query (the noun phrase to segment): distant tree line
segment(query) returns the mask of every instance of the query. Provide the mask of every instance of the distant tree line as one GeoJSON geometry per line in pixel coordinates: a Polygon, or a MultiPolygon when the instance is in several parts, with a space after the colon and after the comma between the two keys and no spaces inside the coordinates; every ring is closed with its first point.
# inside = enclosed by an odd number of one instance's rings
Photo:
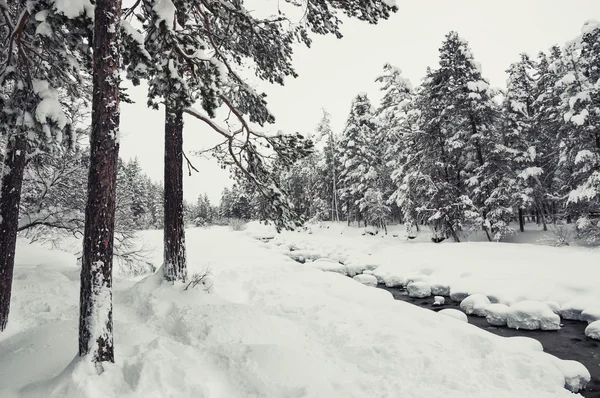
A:
{"type": "MultiPolygon", "coordinates": [[[[397,67],[385,65],[384,74],[376,79],[382,85],[383,99],[375,108],[364,93],[354,99],[344,130],[339,134],[332,133],[326,112],[314,136],[321,148],[276,175],[280,186],[286,189],[295,208],[308,218],[351,221],[382,227],[392,220],[404,221],[411,236],[423,225],[430,225],[436,240],[451,238],[459,242],[462,235],[474,230],[485,231],[489,240],[499,240],[519,229],[523,231],[526,217],[533,218],[546,229],[549,223],[574,222],[580,238],[596,241],[600,236],[600,27],[597,23],[586,23],[580,36],[563,47],[555,46],[533,59],[524,54],[508,68],[507,89],[502,91],[491,88],[466,41],[453,31],[447,35],[440,49],[439,66],[428,68],[420,86],[414,88],[397,67]]],[[[252,212],[260,214],[260,203],[248,188],[252,212]]]]}

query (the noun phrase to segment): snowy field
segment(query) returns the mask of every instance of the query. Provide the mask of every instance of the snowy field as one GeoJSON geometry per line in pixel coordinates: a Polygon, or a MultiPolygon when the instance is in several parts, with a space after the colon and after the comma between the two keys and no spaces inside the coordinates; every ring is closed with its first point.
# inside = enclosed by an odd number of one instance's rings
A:
{"type": "MultiPolygon", "coordinates": [[[[498,337],[458,320],[394,300],[388,292],[363,285],[347,277],[368,270],[389,283],[419,282],[449,287],[453,293],[479,293],[494,297],[499,303],[514,304],[527,300],[554,301],[561,307],[586,307],[600,302],[598,255],[591,249],[479,243],[447,244],[407,241],[401,237],[360,236],[360,230],[335,225],[306,232],[288,232],[275,236],[269,228],[251,224],[245,232],[234,232],[226,228],[195,229],[187,230],[188,256],[191,272],[211,271],[210,292],[165,284],[156,275],[141,279],[116,278],[114,296],[116,362],[98,377],[87,363],[74,361],[77,348],[77,326],[79,291],[79,273],[74,255],[19,241],[17,252],[13,300],[9,328],[0,337],[0,396],[55,397],[329,397],[573,397],[563,386],[577,384],[586,371],[572,361],[561,361],[540,351],[540,345],[531,339],[498,337]],[[271,238],[261,243],[256,237],[271,238]]],[[[152,262],[161,263],[162,231],[142,232],[144,240],[153,247],[152,262]]]]}

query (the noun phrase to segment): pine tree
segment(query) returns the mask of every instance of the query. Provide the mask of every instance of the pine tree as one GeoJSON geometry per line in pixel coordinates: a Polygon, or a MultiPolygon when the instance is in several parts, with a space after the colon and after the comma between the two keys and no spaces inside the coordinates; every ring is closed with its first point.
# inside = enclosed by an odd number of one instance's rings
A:
{"type": "MultiPolygon", "coordinates": [[[[375,80],[383,85],[381,89],[384,93],[380,106],[375,114],[379,120],[378,127],[380,154],[383,160],[380,175],[384,176],[380,184],[384,191],[382,195],[388,203],[399,206],[397,210],[402,213],[408,233],[414,228],[418,228],[416,209],[414,205],[404,193],[404,185],[403,180],[406,174],[405,165],[407,161],[408,148],[411,141],[411,136],[416,126],[416,117],[413,104],[413,91],[411,83],[403,77],[400,69],[387,63],[384,67],[384,73],[375,80]]],[[[392,210],[387,208],[389,214],[392,210]]]]}
{"type": "Polygon", "coordinates": [[[338,195],[338,191],[339,175],[341,166],[338,154],[339,139],[333,131],[330,125],[330,115],[327,111],[323,110],[323,116],[317,127],[317,137],[326,141],[322,153],[321,160],[318,165],[318,170],[319,176],[318,187],[320,199],[327,203],[329,210],[331,221],[340,221],[340,205],[338,195]]]}
{"type": "Polygon", "coordinates": [[[568,182],[568,202],[571,212],[578,213],[577,228],[580,235],[593,242],[600,238],[600,198],[598,194],[600,187],[600,84],[600,25],[596,22],[588,22],[584,27],[580,38],[567,47],[565,54],[565,63],[568,71],[556,84],[563,87],[561,107],[563,117],[568,129],[565,135],[565,143],[561,159],[561,167],[570,171],[568,182]]]}
{"type": "Polygon", "coordinates": [[[0,131],[5,135],[6,150],[2,169],[0,194],[2,199],[0,203],[0,331],[5,329],[9,314],[15,250],[23,177],[28,155],[49,151],[56,147],[69,146],[72,142],[72,116],[78,108],[86,106],[88,79],[86,68],[89,64],[87,53],[88,47],[85,41],[92,5],[86,2],[81,3],[81,10],[71,8],[67,3],[58,4],[48,0],[0,2],[0,94],[0,131]]]}
{"type": "Polygon", "coordinates": [[[361,219],[360,206],[368,189],[375,187],[378,176],[376,165],[378,161],[375,149],[376,145],[375,141],[377,129],[377,124],[371,104],[366,94],[360,94],[354,99],[346,125],[339,144],[340,153],[339,157],[342,165],[340,173],[340,199],[344,204],[349,224],[352,213],[359,224],[361,219]]]}
{"type": "Polygon", "coordinates": [[[95,5],[93,43],[93,78],[92,123],[90,142],[90,163],[82,262],[79,331],[79,356],[88,356],[101,367],[100,362],[114,362],[113,324],[112,313],[112,272],[116,195],[116,186],[119,143],[119,76],[120,64],[119,41],[120,31],[111,27],[119,26],[121,18],[121,0],[98,0],[95,5]]]}

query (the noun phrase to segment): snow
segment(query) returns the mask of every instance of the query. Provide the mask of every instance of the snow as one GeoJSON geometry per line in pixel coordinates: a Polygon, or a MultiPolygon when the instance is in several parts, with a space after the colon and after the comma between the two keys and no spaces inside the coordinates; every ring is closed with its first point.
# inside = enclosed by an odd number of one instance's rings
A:
{"type": "Polygon", "coordinates": [[[412,282],[407,285],[407,290],[410,297],[423,298],[431,296],[431,289],[430,285],[424,282],[420,282],[412,282]]]}
{"type": "Polygon", "coordinates": [[[589,304],[584,300],[578,299],[576,300],[570,301],[562,305],[560,311],[560,315],[563,319],[574,320],[579,320],[583,321],[582,313],[586,308],[589,304]]]}
{"type": "Polygon", "coordinates": [[[42,124],[47,125],[49,119],[57,123],[59,129],[63,129],[68,122],[67,118],[58,99],[58,92],[49,85],[48,81],[42,80],[33,80],[33,91],[42,99],[36,108],[36,119],[42,124]]]}
{"type": "Polygon", "coordinates": [[[325,258],[321,258],[311,262],[307,262],[306,265],[323,271],[330,272],[334,272],[339,273],[343,275],[347,275],[347,271],[345,266],[334,260],[329,259],[325,258]]]}
{"type": "Polygon", "coordinates": [[[450,294],[450,288],[448,285],[444,284],[436,283],[432,283],[431,288],[432,294],[436,295],[445,296],[449,296],[450,294]]]}
{"type": "Polygon", "coordinates": [[[586,121],[588,119],[589,113],[587,109],[583,109],[579,114],[571,116],[569,120],[578,126],[582,126],[586,121]]]}
{"type": "Polygon", "coordinates": [[[434,296],[434,301],[433,305],[441,305],[445,304],[445,298],[442,296],[434,296]]]}
{"type": "Polygon", "coordinates": [[[560,330],[560,317],[553,312],[547,304],[532,300],[525,300],[512,305],[507,313],[507,326],[510,328],[519,329],[534,330],[538,329],[545,330],[560,330]]]}
{"type": "Polygon", "coordinates": [[[582,320],[587,322],[588,324],[596,321],[600,320],[600,306],[595,306],[597,307],[589,307],[583,311],[582,312],[580,318],[582,320]]]}
{"type": "Polygon", "coordinates": [[[157,25],[164,21],[167,29],[172,30],[174,25],[176,10],[176,8],[172,0],[157,0],[152,7],[153,11],[156,13],[157,19],[157,25]]]}
{"type": "Polygon", "coordinates": [[[36,28],[35,34],[48,37],[52,37],[53,32],[51,27],[49,23],[45,22],[40,22],[36,28]]]}
{"type": "Polygon", "coordinates": [[[539,352],[543,352],[543,345],[537,340],[529,337],[523,336],[515,336],[507,338],[509,344],[518,346],[522,349],[526,350],[525,349],[539,352]]]}
{"type": "Polygon", "coordinates": [[[405,278],[399,275],[395,272],[396,267],[392,266],[387,266],[383,265],[376,268],[373,274],[377,279],[379,283],[383,283],[388,287],[398,287],[406,285],[407,282],[405,278]]]}
{"type": "MultiPolygon", "coordinates": [[[[417,281],[429,284],[433,295],[448,295],[435,289],[437,285],[449,287],[451,300],[460,302],[471,294],[480,293],[498,302],[509,306],[525,300],[535,300],[555,308],[576,300],[581,301],[580,310],[595,308],[600,301],[600,284],[596,283],[600,278],[596,249],[573,245],[566,247],[554,247],[532,244],[551,236],[552,232],[532,231],[506,239],[510,241],[530,243],[490,243],[481,241],[431,244],[429,231],[422,231],[415,240],[407,240],[404,225],[389,226],[388,236],[360,236],[361,230],[341,223],[323,223],[323,228],[314,227],[311,235],[294,232],[284,232],[269,243],[285,250],[293,244],[314,256],[328,257],[346,263],[360,259],[371,264],[379,264],[373,273],[380,283],[386,283],[390,286],[402,286],[408,281],[417,281]]],[[[486,239],[484,235],[469,239],[486,239]]]]}
{"type": "Polygon", "coordinates": [[[460,321],[468,323],[468,317],[462,312],[458,310],[452,309],[443,309],[438,312],[438,315],[439,314],[453,318],[460,321]]]}
{"type": "Polygon", "coordinates": [[[507,321],[507,315],[510,309],[507,305],[498,303],[493,304],[489,304],[485,309],[487,322],[491,325],[500,326],[506,325],[507,321]]]}
{"type": "Polygon", "coordinates": [[[54,6],[58,13],[62,14],[68,18],[76,18],[83,14],[89,18],[94,19],[94,6],[90,0],[53,0],[54,6]]]}
{"type": "Polygon", "coordinates": [[[360,274],[362,275],[357,275],[353,277],[353,279],[367,286],[371,286],[373,287],[377,286],[377,279],[375,276],[366,274],[360,274]]]}
{"type": "Polygon", "coordinates": [[[598,320],[591,323],[586,327],[585,331],[585,335],[590,338],[598,340],[600,340],[600,320],[598,320]]]}
{"type": "Polygon", "coordinates": [[[562,360],[544,352],[539,352],[537,355],[543,358],[547,358],[554,363],[554,364],[563,374],[565,378],[565,388],[573,392],[577,392],[585,387],[591,378],[589,371],[579,362],[571,360],[562,360]]]}
{"type": "Polygon", "coordinates": [[[490,305],[490,301],[487,296],[480,294],[474,294],[469,296],[462,301],[460,305],[461,310],[464,311],[467,315],[471,315],[471,314],[482,317],[487,317],[486,307],[490,305]]]}
{"type": "MultiPolygon", "coordinates": [[[[442,281],[468,291],[486,292],[486,280],[482,275],[501,260],[509,272],[513,260],[523,257],[530,267],[517,267],[523,274],[553,267],[531,244],[525,251],[512,247],[499,257],[490,244],[480,246],[424,243],[402,244],[395,238],[388,247],[382,237],[336,237],[332,231],[326,240],[316,228],[314,235],[286,232],[266,243],[253,239],[259,227],[250,224],[247,231],[238,234],[225,227],[187,229],[189,272],[200,272],[210,266],[213,280],[213,293],[162,282],[161,272],[140,280],[114,277],[114,331],[116,364],[106,364],[101,375],[88,361],[75,358],[79,300],[79,274],[74,255],[19,240],[16,262],[13,304],[8,328],[0,337],[0,397],[32,396],[57,397],[151,396],[278,397],[292,396],[345,398],[407,396],[486,397],[508,398],[517,396],[572,397],[563,386],[585,382],[584,368],[539,352],[526,343],[498,336],[448,317],[466,320],[466,314],[456,310],[441,310],[440,315],[394,299],[388,291],[366,287],[337,272],[326,272],[290,259],[287,242],[305,250],[330,251],[329,257],[363,258],[361,262],[395,264],[397,275],[442,281]],[[478,261],[472,266],[471,250],[477,252],[478,261]],[[452,256],[454,247],[460,246],[462,256],[452,256]],[[431,262],[427,252],[436,252],[437,262],[431,262]],[[305,243],[320,241],[315,247],[305,243]]],[[[503,289],[492,292],[501,299],[522,295],[518,281],[507,285],[503,273],[498,271],[491,275],[503,289]]],[[[141,234],[150,247],[162,247],[162,231],[149,231],[141,234]]],[[[551,286],[559,303],[569,298],[559,283],[551,286]]],[[[156,249],[149,258],[156,266],[162,262],[162,250],[156,249]]],[[[535,295],[544,292],[527,278],[528,294],[535,295]]],[[[590,295],[580,277],[576,295],[590,295]]],[[[544,286],[552,280],[549,271],[544,277],[544,286]]],[[[581,262],[570,260],[572,272],[581,262]]],[[[553,252],[557,262],[565,258],[553,252]]],[[[577,251],[567,250],[570,259],[577,251]]],[[[414,280],[413,285],[427,282],[414,280]]]]}

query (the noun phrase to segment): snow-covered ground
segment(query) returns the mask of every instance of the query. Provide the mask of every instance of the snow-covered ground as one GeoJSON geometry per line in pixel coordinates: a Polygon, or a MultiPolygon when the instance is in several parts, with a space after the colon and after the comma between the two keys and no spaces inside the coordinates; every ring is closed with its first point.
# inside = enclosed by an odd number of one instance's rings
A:
{"type": "MultiPolygon", "coordinates": [[[[598,248],[580,246],[558,247],[527,243],[520,244],[508,243],[469,242],[459,244],[447,243],[435,244],[427,242],[428,234],[424,233],[416,240],[407,240],[403,231],[394,229],[387,235],[362,235],[362,230],[339,223],[310,226],[310,233],[284,232],[269,242],[273,247],[299,261],[305,261],[305,266],[331,270],[352,276],[366,270],[388,286],[408,286],[409,293],[416,296],[447,295],[441,292],[449,290],[449,295],[454,299],[460,301],[471,295],[478,294],[487,296],[492,303],[500,303],[513,306],[520,302],[528,301],[519,311],[531,309],[531,315],[555,311],[566,319],[576,319],[591,322],[600,318],[600,252],[598,248]],[[342,263],[335,266],[321,267],[330,260],[342,263]]],[[[532,234],[539,239],[542,232],[520,235],[516,241],[533,242],[532,234]]],[[[265,226],[254,226],[254,235],[270,234],[265,226]]],[[[486,316],[483,307],[478,315],[486,316]]]]}
{"type": "MultiPolygon", "coordinates": [[[[583,371],[578,364],[548,356],[529,340],[495,336],[466,323],[392,299],[388,292],[361,284],[374,282],[369,276],[353,280],[339,273],[358,274],[366,270],[388,272],[388,280],[411,280],[494,296],[504,304],[525,300],[552,300],[564,305],[576,297],[597,303],[600,267],[590,266],[597,255],[587,250],[479,243],[454,244],[406,243],[402,238],[369,236],[334,225],[311,233],[287,232],[263,242],[253,238],[270,236],[270,229],[252,224],[245,232],[233,232],[226,228],[195,229],[187,230],[188,256],[192,274],[211,268],[211,293],[198,289],[183,291],[183,286],[164,284],[157,275],[137,280],[117,278],[114,284],[116,363],[99,376],[86,363],[76,361],[79,276],[74,255],[19,241],[14,286],[14,298],[8,330],[0,336],[0,396],[67,397],[345,397],[570,397],[564,383],[576,384],[583,371]],[[291,256],[331,261],[298,263],[291,256]],[[339,260],[345,263],[337,272],[322,272],[319,268],[340,268],[339,260]]],[[[143,238],[153,246],[152,262],[161,264],[161,231],[143,232],[143,238]]]]}

